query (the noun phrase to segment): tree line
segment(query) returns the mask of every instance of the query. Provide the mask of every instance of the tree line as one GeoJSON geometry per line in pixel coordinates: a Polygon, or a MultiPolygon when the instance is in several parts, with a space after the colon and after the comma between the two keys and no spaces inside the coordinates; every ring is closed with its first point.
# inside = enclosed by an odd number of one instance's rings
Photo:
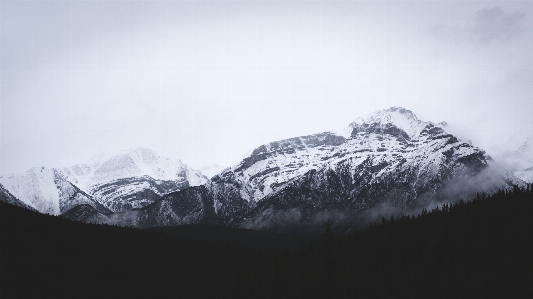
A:
{"type": "Polygon", "coordinates": [[[424,209],[420,214],[386,218],[350,235],[334,235],[328,221],[322,244],[303,243],[300,250],[280,253],[276,258],[275,271],[278,285],[289,290],[298,289],[310,296],[316,295],[334,298],[491,298],[514,297],[529,298],[533,296],[533,189],[531,184],[522,189],[515,185],[511,190],[500,190],[491,195],[479,194],[470,201],[461,200],[454,203],[445,203],[430,210],[424,209]]]}
{"type": "MultiPolygon", "coordinates": [[[[444,204],[416,215],[390,216],[361,230],[345,235],[334,234],[329,223],[324,223],[324,234],[320,237],[293,236],[301,239],[301,246],[281,247],[278,253],[244,245],[254,238],[266,238],[264,233],[255,235],[250,231],[235,231],[231,238],[248,238],[246,242],[231,244],[194,240],[158,233],[106,225],[83,224],[29,211],[0,202],[0,298],[35,298],[39,297],[62,298],[124,297],[135,298],[429,298],[533,298],[533,187],[529,185],[524,188],[515,187],[488,195],[482,193],[471,200],[444,204]]],[[[209,228],[196,228],[191,224],[190,230],[204,231],[209,228]]]]}

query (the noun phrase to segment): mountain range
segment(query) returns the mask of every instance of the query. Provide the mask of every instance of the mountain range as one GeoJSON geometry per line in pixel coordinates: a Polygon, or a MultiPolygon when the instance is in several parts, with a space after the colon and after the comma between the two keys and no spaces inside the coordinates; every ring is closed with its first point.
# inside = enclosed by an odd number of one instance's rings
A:
{"type": "MultiPolygon", "coordinates": [[[[0,177],[0,183],[7,193],[20,202],[41,212],[57,215],[78,221],[115,224],[139,227],[169,226],[192,223],[208,223],[281,232],[309,230],[324,224],[329,218],[337,229],[347,230],[359,224],[365,224],[383,215],[412,212],[440,203],[470,196],[478,192],[489,192],[515,184],[524,184],[529,168],[513,172],[501,173],[491,167],[494,161],[485,151],[459,139],[446,132],[446,123],[433,123],[420,120],[408,109],[393,107],[358,118],[343,129],[271,142],[260,146],[238,164],[227,168],[208,178],[180,162],[165,158],[148,149],[137,149],[110,155],[101,154],[87,163],[59,169],[33,168],[23,174],[0,177]]],[[[529,139],[519,151],[526,154],[531,148],[529,139]]]]}
{"type": "Polygon", "coordinates": [[[202,184],[208,179],[199,172],[192,169],[180,161],[173,161],[168,158],[163,157],[148,149],[139,148],[112,154],[101,154],[93,158],[87,163],[65,168],[33,168],[22,174],[14,174],[0,178],[0,183],[17,199],[40,212],[55,215],[61,215],[70,211],[73,207],[82,206],[90,207],[102,214],[108,214],[143,207],[159,199],[163,195],[197,185],[202,184]]]}

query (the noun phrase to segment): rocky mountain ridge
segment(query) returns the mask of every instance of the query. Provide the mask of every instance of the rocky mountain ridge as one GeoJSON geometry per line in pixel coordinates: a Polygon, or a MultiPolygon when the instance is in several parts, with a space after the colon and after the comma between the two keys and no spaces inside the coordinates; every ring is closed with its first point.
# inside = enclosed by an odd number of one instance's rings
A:
{"type": "Polygon", "coordinates": [[[48,174],[47,185],[25,177],[0,178],[0,183],[24,203],[43,211],[79,221],[113,224],[140,227],[168,226],[192,223],[206,223],[283,232],[309,230],[321,226],[330,218],[337,228],[347,229],[374,220],[377,216],[411,212],[443,202],[471,196],[479,191],[489,192],[523,182],[511,173],[500,173],[492,167],[492,158],[481,149],[458,139],[445,131],[446,123],[437,124],[420,120],[408,109],[393,107],[358,118],[343,129],[271,142],[258,147],[238,164],[223,170],[209,179],[178,161],[172,161],[146,149],[125,151],[112,155],[99,155],[87,163],[61,169],[40,170],[48,174]],[[46,190],[59,190],[58,196],[46,190]]]}
{"type": "Polygon", "coordinates": [[[112,154],[101,154],[93,158],[87,163],[59,169],[42,167],[29,169],[25,174],[14,174],[0,178],[0,183],[17,198],[27,205],[32,207],[40,212],[56,215],[64,214],[72,208],[78,206],[90,207],[103,214],[125,211],[145,206],[159,199],[166,194],[204,183],[207,178],[179,161],[173,161],[168,158],[163,157],[148,149],[139,148],[112,154]]]}
{"type": "Polygon", "coordinates": [[[489,172],[492,159],[483,150],[459,140],[444,130],[445,125],[421,121],[411,111],[395,106],[357,119],[342,130],[327,132],[272,142],[258,147],[239,163],[214,176],[202,186],[187,189],[167,195],[152,204],[133,211],[90,217],[87,221],[133,225],[143,227],[205,222],[267,230],[283,231],[289,228],[299,229],[321,224],[328,219],[335,219],[335,225],[348,227],[366,216],[371,211],[401,212],[418,209],[435,203],[467,196],[479,190],[480,182],[485,182],[484,192],[522,182],[514,177],[507,177],[489,172]]]}

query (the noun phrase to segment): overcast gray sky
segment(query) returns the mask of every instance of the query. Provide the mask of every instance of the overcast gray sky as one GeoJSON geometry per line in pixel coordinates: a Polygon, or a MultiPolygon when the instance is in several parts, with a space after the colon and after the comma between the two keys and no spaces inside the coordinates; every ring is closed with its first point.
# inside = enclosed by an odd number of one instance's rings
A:
{"type": "Polygon", "coordinates": [[[34,166],[66,166],[85,161],[98,153],[145,146],[197,168],[213,163],[232,165],[254,148],[266,142],[342,128],[361,115],[392,106],[401,106],[411,110],[422,120],[449,123],[452,130],[466,137],[495,156],[519,146],[533,131],[533,1],[296,1],[217,1],[211,2],[189,1],[84,1],[1,1],[0,87],[1,105],[0,175],[23,171],[34,166]]]}

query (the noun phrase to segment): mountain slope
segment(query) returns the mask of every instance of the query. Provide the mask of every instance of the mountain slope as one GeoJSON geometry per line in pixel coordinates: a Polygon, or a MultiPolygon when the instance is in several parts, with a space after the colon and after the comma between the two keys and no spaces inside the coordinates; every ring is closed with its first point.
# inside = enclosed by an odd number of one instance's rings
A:
{"type": "Polygon", "coordinates": [[[0,201],[8,203],[12,205],[27,209],[29,210],[36,211],[36,210],[21,201],[16,198],[6,189],[4,187],[1,183],[0,186],[0,201]]]}
{"type": "Polygon", "coordinates": [[[83,221],[91,217],[107,215],[113,212],[120,212],[140,208],[159,200],[163,195],[204,183],[208,179],[200,173],[190,168],[178,160],[174,161],[161,156],[149,149],[138,148],[138,149],[122,151],[116,154],[100,154],[86,163],[60,169],[38,168],[33,168],[22,174],[14,174],[0,178],[0,183],[16,198],[25,204],[41,212],[56,215],[64,214],[66,218],[83,221]]]}
{"type": "Polygon", "coordinates": [[[122,151],[117,154],[111,155],[101,154],[92,159],[87,163],[61,169],[62,173],[71,181],[90,194],[103,205],[114,212],[120,212],[143,207],[159,199],[162,195],[176,191],[203,184],[207,179],[203,174],[190,168],[179,160],[173,161],[168,158],[161,156],[149,149],[138,148],[133,150],[122,151]]]}
{"type": "Polygon", "coordinates": [[[530,183],[533,183],[533,134],[525,141],[517,151],[514,158],[519,165],[519,169],[514,171],[514,175],[523,180],[530,183]]]}
{"type": "Polygon", "coordinates": [[[5,177],[0,177],[0,183],[17,199],[40,212],[55,215],[59,215],[68,211],[78,205],[88,205],[102,213],[109,213],[110,211],[96,201],[89,195],[68,181],[59,170],[42,167],[40,168],[33,168],[22,174],[15,174],[5,177]]]}

